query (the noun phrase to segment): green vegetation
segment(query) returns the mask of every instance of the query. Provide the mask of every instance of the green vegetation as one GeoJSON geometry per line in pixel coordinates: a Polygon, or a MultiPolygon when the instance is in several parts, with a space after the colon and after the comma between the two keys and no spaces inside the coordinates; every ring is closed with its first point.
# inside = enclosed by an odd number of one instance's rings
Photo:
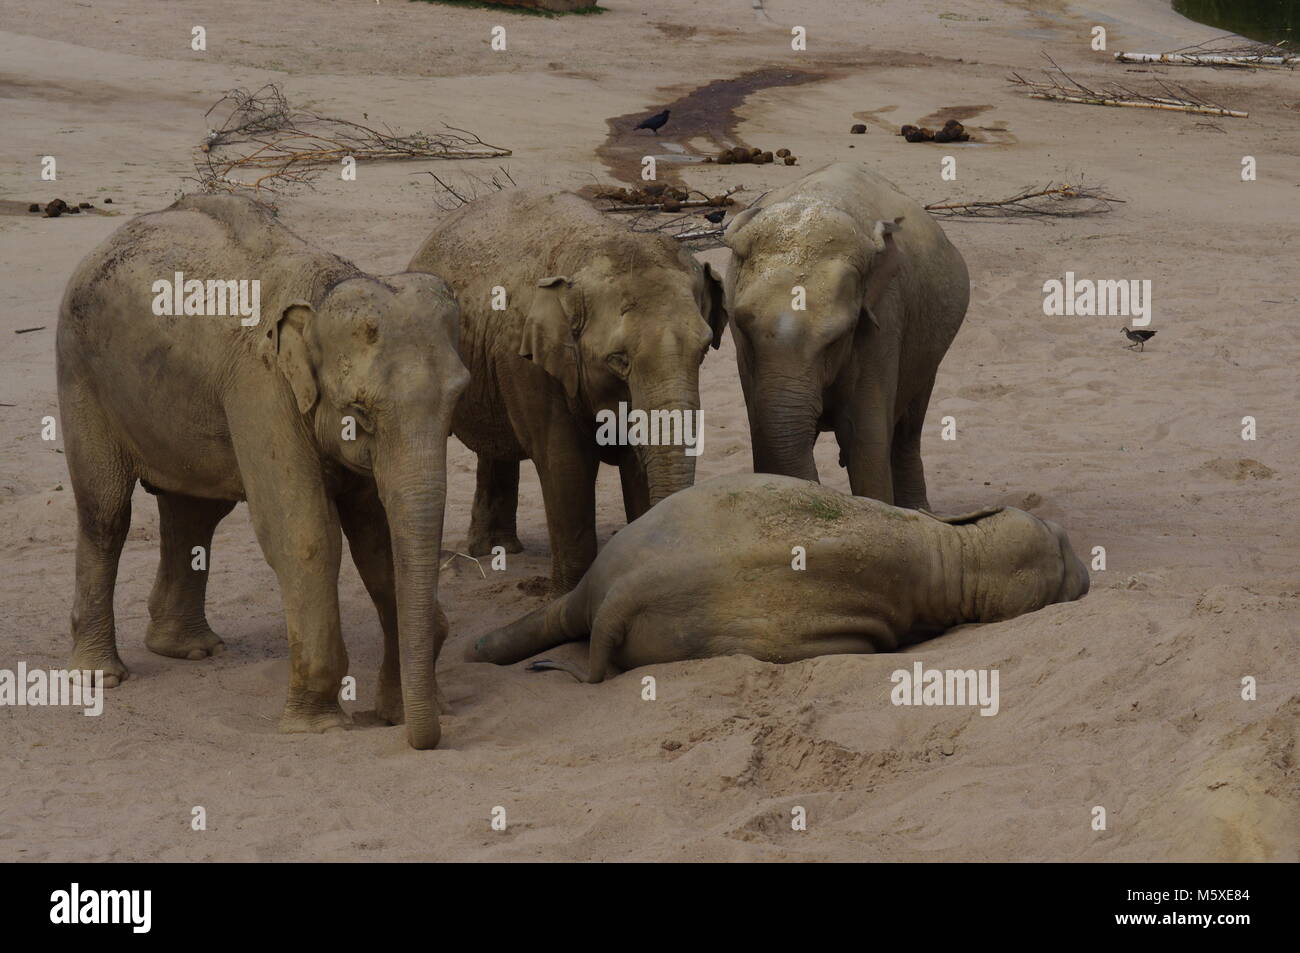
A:
{"type": "Polygon", "coordinates": [[[412,0],[412,2],[424,2],[466,8],[487,10],[548,18],[555,18],[567,15],[592,15],[604,13],[607,9],[594,4],[563,13],[559,12],[527,7],[507,6],[475,0],[412,0]]]}
{"type": "Polygon", "coordinates": [[[814,498],[808,502],[806,509],[815,518],[827,521],[836,521],[844,517],[844,510],[837,504],[829,500],[818,498],[814,498]]]}
{"type": "Polygon", "coordinates": [[[1230,31],[1255,40],[1271,43],[1296,39],[1297,26],[1300,26],[1300,5],[1291,0],[1174,0],[1173,7],[1175,11],[1191,19],[1216,28],[1230,31]]]}

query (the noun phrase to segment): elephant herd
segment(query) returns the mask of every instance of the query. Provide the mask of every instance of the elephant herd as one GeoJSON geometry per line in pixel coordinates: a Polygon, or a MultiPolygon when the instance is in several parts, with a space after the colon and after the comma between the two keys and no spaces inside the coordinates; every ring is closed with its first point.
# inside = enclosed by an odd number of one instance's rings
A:
{"type": "Polygon", "coordinates": [[[888,651],[962,622],[993,621],[1086,593],[1089,578],[1058,527],[1000,507],[950,519],[929,515],[919,440],[937,368],[965,315],[970,285],[963,259],[928,215],[884,179],[853,164],[835,164],[769,194],[735,217],[723,237],[733,256],[725,283],[666,236],[628,231],[571,193],[500,191],[446,217],[401,274],[373,276],[301,239],[255,203],[232,196],[193,196],[129,222],[79,264],[62,298],[57,338],[58,385],[65,449],[78,514],[72,669],[95,671],[108,688],[128,677],[116,647],[112,594],[137,480],[159,502],[161,558],[148,605],[147,647],[164,656],[199,660],[223,650],[205,615],[208,554],[216,525],[242,499],[281,589],[290,646],[290,681],[281,730],[320,731],[346,723],[338,692],[349,665],[338,619],[341,529],[385,634],[375,710],[420,749],[438,745],[442,704],[434,669],[448,626],[437,599],[449,432],[478,455],[469,552],[520,551],[516,523],[520,461],[531,458],[539,474],[552,552],[554,602],[474,643],[470,659],[511,663],[566,640],[591,637],[590,681],[601,681],[607,669],[738,651],[779,662],[837,652],[888,651]],[[753,440],[754,472],[693,485],[695,458],[679,441],[604,439],[596,421],[631,410],[677,420],[700,412],[700,366],[731,325],[753,440]],[[596,555],[595,484],[600,463],[618,465],[628,526],[596,555]],[[854,497],[818,487],[812,445],[822,431],[834,431],[854,497]],[[253,313],[231,304],[251,282],[253,313]]]}

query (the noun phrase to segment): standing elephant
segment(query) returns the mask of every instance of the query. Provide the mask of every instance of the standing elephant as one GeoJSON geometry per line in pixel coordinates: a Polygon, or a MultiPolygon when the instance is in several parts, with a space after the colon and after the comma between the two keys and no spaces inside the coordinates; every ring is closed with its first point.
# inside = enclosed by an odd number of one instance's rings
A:
{"type": "Polygon", "coordinates": [[[962,323],[969,300],[969,278],[964,260],[930,216],[885,179],[854,164],[839,162],[769,194],[734,219],[723,237],[733,256],[727,280],[727,299],[751,430],[755,471],[818,480],[813,450],[819,432],[834,430],[840,449],[840,463],[848,469],[852,493],[911,508],[929,508],[919,442],[938,366],[962,323]]]}
{"type": "Polygon", "coordinates": [[[340,631],[337,587],[342,529],[381,621],[386,644],[377,693],[377,713],[394,724],[403,720],[412,747],[434,748],[440,735],[435,663],[447,626],[436,597],[445,493],[445,452],[452,410],[468,379],[457,356],[458,312],[445,283],[429,273],[371,277],[338,257],[316,250],[246,198],[185,197],[168,209],[134,218],[79,264],[62,301],[57,338],[58,388],[69,472],[78,510],[73,669],[101,670],[105,687],[115,686],[129,674],[117,653],[113,608],[114,585],[137,479],[158,498],[162,557],[149,602],[148,648],[161,655],[197,660],[224,649],[205,619],[206,561],[215,527],[239,500],[247,500],[259,544],[278,578],[287,620],[291,668],[288,698],[279,727],[286,731],[322,731],[346,721],[337,696],[349,663],[340,631]]]}
{"type": "Polygon", "coordinates": [[[597,413],[626,411],[694,413],[699,411],[698,370],[710,344],[718,348],[726,320],[720,281],[669,237],[633,232],[597,212],[576,194],[507,190],[476,201],[452,213],[426,241],[409,266],[446,276],[461,305],[461,354],[472,378],[453,415],[453,433],[478,455],[477,482],[468,543],[469,553],[482,556],[498,545],[517,553],[516,516],[520,460],[533,459],[541,482],[552,553],[552,588],[557,593],[571,590],[596,556],[595,483],[600,462],[619,465],[627,520],[694,481],[695,457],[679,444],[622,446],[598,441],[597,413]]]}

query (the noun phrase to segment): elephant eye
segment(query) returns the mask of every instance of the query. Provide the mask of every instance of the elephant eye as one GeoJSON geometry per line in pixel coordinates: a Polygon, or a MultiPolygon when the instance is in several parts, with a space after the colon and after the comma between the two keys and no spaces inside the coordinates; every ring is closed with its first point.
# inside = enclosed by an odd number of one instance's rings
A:
{"type": "Polygon", "coordinates": [[[373,434],[375,429],[373,420],[369,413],[358,404],[351,404],[346,409],[346,414],[351,415],[365,432],[373,434]]]}
{"type": "Polygon", "coordinates": [[[614,373],[620,377],[626,377],[630,369],[630,363],[626,353],[622,351],[611,353],[606,359],[608,365],[614,373]]]}

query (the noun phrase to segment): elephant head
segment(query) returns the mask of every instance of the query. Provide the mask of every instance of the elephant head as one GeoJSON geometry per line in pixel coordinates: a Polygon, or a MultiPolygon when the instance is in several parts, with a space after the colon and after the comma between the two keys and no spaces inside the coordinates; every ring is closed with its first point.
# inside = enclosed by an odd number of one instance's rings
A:
{"type": "Polygon", "coordinates": [[[813,450],[821,425],[827,393],[845,369],[856,336],[878,326],[875,310],[902,265],[902,253],[893,239],[903,220],[878,221],[866,235],[851,217],[828,206],[788,203],[746,209],[731,222],[722,239],[734,254],[728,279],[728,305],[751,428],[755,471],[818,480],[813,450]]]}
{"type": "MultiPolygon", "coordinates": [[[[569,273],[542,277],[532,291],[518,353],[544,370],[561,385],[572,409],[593,423],[601,412],[617,414],[621,403],[627,411],[675,412],[674,421],[699,410],[699,368],[709,347],[719,348],[726,321],[721,283],[708,265],[701,266],[670,240],[628,235],[625,243],[585,262],[569,273]]],[[[647,480],[650,506],[694,482],[695,457],[679,445],[636,445],[635,453],[647,480]]]]}
{"type": "Polygon", "coordinates": [[[1076,555],[1064,530],[1057,524],[1011,507],[993,506],[959,516],[933,517],[960,530],[969,540],[961,546],[963,572],[961,589],[963,618],[983,622],[1007,620],[1051,604],[1078,600],[1090,590],[1089,570],[1076,555]]]}
{"type": "Polygon", "coordinates": [[[428,274],[406,273],[382,278],[353,277],[334,285],[314,307],[302,300],[287,305],[267,332],[268,346],[325,458],[374,479],[389,524],[395,580],[402,691],[408,741],[415,748],[434,748],[440,736],[434,665],[446,622],[436,602],[446,486],[446,446],[453,409],[469,378],[458,356],[459,311],[451,292],[439,278],[428,274]]]}

